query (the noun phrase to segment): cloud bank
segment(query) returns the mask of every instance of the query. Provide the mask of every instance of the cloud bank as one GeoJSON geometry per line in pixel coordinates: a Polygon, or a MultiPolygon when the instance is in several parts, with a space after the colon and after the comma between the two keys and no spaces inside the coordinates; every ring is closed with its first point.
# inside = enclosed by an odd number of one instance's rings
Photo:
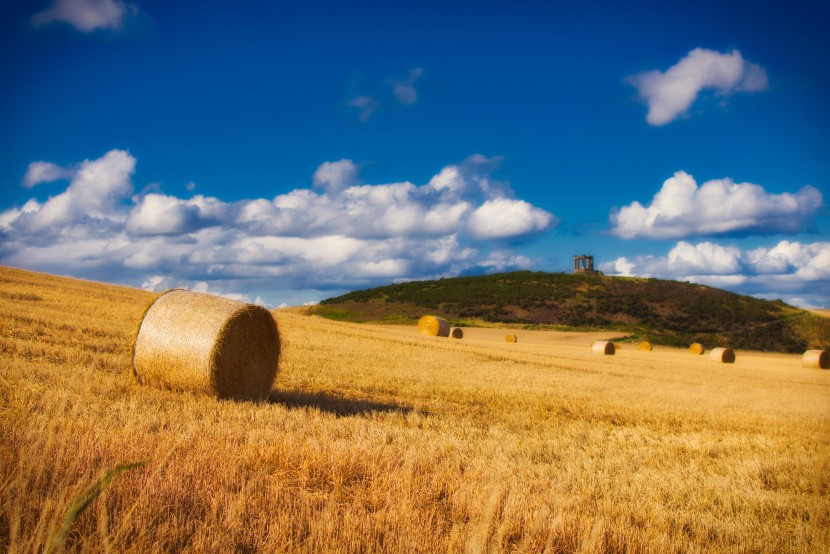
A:
{"type": "Polygon", "coordinates": [[[665,256],[620,257],[600,267],[606,274],[664,278],[699,283],[744,293],[773,298],[781,297],[798,305],[822,306],[830,294],[830,242],[805,243],[783,240],[771,247],[744,249],[731,245],[723,245],[707,241],[695,244],[680,240],[665,256]]]}
{"type": "Polygon", "coordinates": [[[656,70],[642,72],[628,77],[626,81],[637,89],[639,97],[647,103],[648,109],[646,120],[650,125],[657,126],[668,124],[687,112],[703,90],[713,90],[718,96],[725,97],[738,92],[754,92],[766,90],[768,86],[766,71],[760,66],[745,60],[737,49],[727,54],[711,50],[695,48],[673,66],[664,72],[656,70]]]}
{"type": "Polygon", "coordinates": [[[36,26],[43,26],[55,22],[62,22],[70,25],[82,32],[90,32],[100,29],[107,29],[113,31],[120,31],[127,16],[136,14],[138,10],[134,5],[125,3],[120,0],[54,0],[52,4],[45,10],[34,15],[31,22],[36,26]]]}
{"type": "Polygon", "coordinates": [[[0,262],[9,265],[162,289],[171,286],[211,286],[215,292],[249,292],[249,297],[284,287],[298,289],[352,288],[399,280],[528,267],[531,260],[512,254],[510,245],[534,237],[557,224],[556,216],[515,197],[509,183],[492,178],[499,159],[474,155],[457,164],[446,166],[425,185],[402,182],[374,185],[360,183],[358,165],[347,159],[322,163],[313,174],[311,188],[301,188],[271,197],[229,202],[203,195],[181,198],[155,190],[135,196],[132,180],[137,160],[125,150],[113,150],[101,157],[66,169],[44,161],[31,164],[23,183],[60,179],[69,180],[66,190],[43,201],[34,199],[0,213],[0,262]]]}
{"type": "Polygon", "coordinates": [[[675,239],[691,237],[761,234],[796,234],[808,227],[823,204],[822,192],[811,186],[805,186],[795,193],[771,194],[759,185],[748,183],[737,183],[727,178],[708,181],[699,186],[693,177],[680,170],[666,181],[647,207],[637,202],[611,211],[612,234],[625,239],[643,237],[655,239],[675,239]]]}

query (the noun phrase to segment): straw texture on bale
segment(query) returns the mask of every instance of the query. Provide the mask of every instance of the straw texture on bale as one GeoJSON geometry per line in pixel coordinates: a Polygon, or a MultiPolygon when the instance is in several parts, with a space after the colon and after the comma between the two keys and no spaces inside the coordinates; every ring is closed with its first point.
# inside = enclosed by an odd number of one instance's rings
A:
{"type": "Polygon", "coordinates": [[[802,367],[816,369],[830,369],[830,351],[818,349],[806,350],[802,359],[802,367]]]}
{"type": "Polygon", "coordinates": [[[652,346],[650,342],[648,341],[641,341],[638,346],[638,350],[643,351],[652,351],[652,346]]]}
{"type": "Polygon", "coordinates": [[[710,358],[711,360],[723,363],[734,363],[736,358],[734,351],[730,348],[714,348],[710,353],[710,358]]]}
{"type": "Polygon", "coordinates": [[[451,334],[452,338],[460,339],[463,338],[464,333],[462,329],[457,327],[452,329],[451,334]]]}
{"type": "Polygon", "coordinates": [[[505,336],[505,341],[509,343],[517,343],[517,336],[513,334],[509,334],[505,336]]]}
{"type": "Polygon", "coordinates": [[[705,350],[704,346],[700,343],[695,342],[691,344],[689,350],[692,355],[702,355],[705,351],[705,350]]]}
{"type": "Polygon", "coordinates": [[[418,320],[418,332],[423,335],[444,337],[448,337],[450,333],[450,324],[444,319],[429,315],[425,315],[418,320]]]}
{"type": "Polygon", "coordinates": [[[281,347],[277,325],[272,315],[263,307],[186,290],[174,289],[162,294],[147,309],[139,325],[133,347],[133,373],[140,383],[171,389],[198,391],[224,398],[254,399],[264,397],[270,392],[277,373],[281,347]]]}
{"type": "Polygon", "coordinates": [[[592,344],[591,349],[594,354],[605,355],[615,355],[615,347],[613,342],[607,341],[597,341],[592,344]]]}

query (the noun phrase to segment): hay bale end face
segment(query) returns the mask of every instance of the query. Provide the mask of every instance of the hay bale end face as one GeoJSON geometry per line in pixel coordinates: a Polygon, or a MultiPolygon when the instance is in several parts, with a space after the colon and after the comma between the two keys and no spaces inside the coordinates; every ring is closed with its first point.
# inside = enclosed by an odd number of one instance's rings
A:
{"type": "Polygon", "coordinates": [[[457,327],[452,329],[451,333],[451,337],[454,338],[459,339],[463,338],[464,333],[462,329],[457,327]]]}
{"type": "Polygon", "coordinates": [[[277,325],[272,315],[263,307],[191,291],[175,289],[161,295],[148,308],[139,325],[133,347],[133,373],[140,383],[169,389],[199,391],[222,398],[253,399],[263,398],[270,392],[277,373],[281,346],[277,325]]]}
{"type": "Polygon", "coordinates": [[[431,336],[448,337],[450,333],[450,324],[445,320],[435,316],[427,315],[420,318],[418,322],[418,332],[424,335],[431,336]]]}
{"type": "Polygon", "coordinates": [[[613,342],[607,341],[595,341],[591,346],[592,354],[605,355],[615,355],[615,347],[613,342]]]}
{"type": "Polygon", "coordinates": [[[513,334],[509,334],[505,336],[505,341],[509,343],[517,343],[517,336],[513,334]]]}
{"type": "Polygon", "coordinates": [[[648,341],[641,341],[638,346],[638,350],[643,351],[652,351],[652,346],[650,342],[648,341]]]}
{"type": "Polygon", "coordinates": [[[802,367],[814,369],[830,369],[830,350],[814,349],[805,351],[802,360],[802,367]]]}
{"type": "Polygon", "coordinates": [[[704,346],[700,343],[695,342],[691,344],[689,350],[692,355],[702,355],[705,351],[705,350],[704,346]]]}
{"type": "Polygon", "coordinates": [[[734,351],[730,348],[714,348],[710,353],[710,359],[717,362],[724,363],[734,363],[736,358],[734,351]]]}

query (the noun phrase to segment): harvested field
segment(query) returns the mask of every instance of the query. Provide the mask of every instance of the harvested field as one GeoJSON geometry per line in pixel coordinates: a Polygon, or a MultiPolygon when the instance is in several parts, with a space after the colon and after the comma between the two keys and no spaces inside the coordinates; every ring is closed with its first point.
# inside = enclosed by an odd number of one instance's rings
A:
{"type": "Polygon", "coordinates": [[[118,464],[145,463],[118,474],[85,512],[70,520],[63,547],[92,551],[473,552],[647,552],[827,552],[830,537],[830,371],[803,369],[800,356],[739,351],[735,364],[714,364],[705,356],[690,356],[687,349],[654,348],[650,353],[626,347],[611,356],[592,356],[591,342],[616,338],[614,333],[561,333],[519,330],[517,344],[504,343],[505,329],[464,328],[464,340],[419,335],[416,327],[368,326],[304,316],[299,309],[275,311],[284,345],[276,385],[266,402],[241,402],[138,385],[132,375],[129,341],[152,293],[0,268],[0,546],[0,551],[39,551],[55,544],[72,501],[118,464]]]}

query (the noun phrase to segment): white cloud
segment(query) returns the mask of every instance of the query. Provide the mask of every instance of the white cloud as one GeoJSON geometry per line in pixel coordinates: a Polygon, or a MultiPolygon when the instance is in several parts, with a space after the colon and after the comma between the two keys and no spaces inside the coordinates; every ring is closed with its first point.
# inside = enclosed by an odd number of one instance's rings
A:
{"type": "Polygon", "coordinates": [[[98,279],[118,281],[158,291],[170,287],[206,288],[212,292],[258,296],[276,305],[275,290],[293,289],[292,299],[314,300],[296,292],[332,288],[345,289],[405,279],[524,267],[530,262],[509,252],[505,241],[520,241],[554,226],[556,217],[515,197],[508,183],[492,178],[500,160],[477,155],[446,167],[424,185],[405,182],[359,186],[359,165],[347,159],[320,164],[312,179],[315,188],[294,190],[277,196],[229,202],[199,194],[187,199],[162,193],[159,187],[145,187],[146,193],[133,195],[132,175],[137,161],[125,151],[113,150],[100,158],[78,164],[65,191],[42,202],[34,197],[21,208],[12,207],[0,214],[0,233],[4,233],[0,263],[98,279]]]}
{"type": "Polygon", "coordinates": [[[350,160],[346,159],[342,159],[335,162],[325,162],[320,165],[314,173],[312,178],[312,182],[315,188],[321,189],[328,193],[336,192],[357,183],[359,171],[359,167],[350,160]]]}
{"type": "Polygon", "coordinates": [[[129,153],[119,150],[112,150],[98,160],[85,160],[73,172],[70,184],[64,192],[49,199],[34,210],[22,211],[14,221],[30,232],[40,232],[50,229],[56,232],[62,226],[79,223],[86,219],[116,221],[122,221],[126,216],[125,200],[132,194],[132,185],[130,181],[135,165],[135,160],[129,153]]]}
{"type": "Polygon", "coordinates": [[[22,183],[25,187],[30,188],[42,183],[46,183],[64,179],[71,179],[74,174],[73,170],[69,168],[65,168],[49,162],[37,161],[29,164],[27,172],[22,179],[22,183]]]}
{"type": "Polygon", "coordinates": [[[409,71],[408,77],[403,79],[390,79],[389,84],[391,85],[394,98],[400,103],[408,106],[414,104],[417,100],[417,91],[414,86],[415,81],[423,74],[423,68],[418,67],[409,71]]]}
{"type": "Polygon", "coordinates": [[[610,217],[614,234],[625,239],[644,237],[659,239],[674,239],[695,236],[709,236],[745,234],[799,233],[807,227],[823,204],[822,192],[811,186],[805,186],[795,193],[771,194],[759,185],[748,183],[737,183],[727,178],[708,181],[699,186],[691,175],[681,171],[664,182],[660,191],[654,196],[650,205],[644,206],[637,202],[612,211],[610,217]]]}
{"type": "Polygon", "coordinates": [[[765,90],[768,86],[767,74],[763,68],[744,59],[738,49],[726,54],[700,48],[695,48],[673,66],[664,72],[655,70],[638,73],[627,78],[627,82],[636,88],[640,97],[647,102],[649,108],[646,120],[651,125],[658,126],[667,124],[686,112],[703,90],[711,89],[721,96],[726,96],[736,92],[755,92],[765,90]]]}
{"type": "Polygon", "coordinates": [[[783,240],[773,246],[744,250],[732,245],[722,245],[710,242],[702,242],[694,245],[681,240],[664,256],[620,257],[599,267],[607,274],[663,278],[699,283],[768,298],[788,298],[799,305],[817,305],[823,302],[830,296],[830,242],[801,243],[783,240]]]}
{"type": "Polygon", "coordinates": [[[183,200],[173,197],[160,194],[148,194],[138,200],[137,204],[129,214],[126,224],[126,230],[133,235],[173,235],[190,233],[208,223],[202,216],[198,200],[183,200]]]}
{"type": "Polygon", "coordinates": [[[52,4],[45,10],[34,15],[32,19],[33,24],[37,26],[43,26],[57,21],[66,23],[83,32],[90,32],[100,29],[108,29],[116,32],[121,29],[127,16],[136,14],[138,10],[134,5],[125,3],[120,0],[54,0],[52,4]]]}
{"type": "Polygon", "coordinates": [[[525,201],[502,198],[487,201],[470,215],[468,222],[468,229],[472,236],[481,239],[505,239],[528,235],[545,230],[551,225],[554,217],[550,213],[535,207],[525,201]]]}

